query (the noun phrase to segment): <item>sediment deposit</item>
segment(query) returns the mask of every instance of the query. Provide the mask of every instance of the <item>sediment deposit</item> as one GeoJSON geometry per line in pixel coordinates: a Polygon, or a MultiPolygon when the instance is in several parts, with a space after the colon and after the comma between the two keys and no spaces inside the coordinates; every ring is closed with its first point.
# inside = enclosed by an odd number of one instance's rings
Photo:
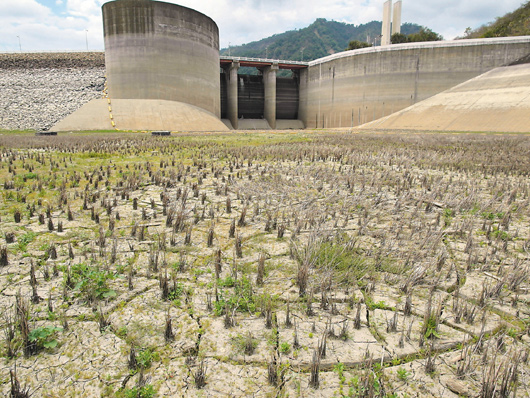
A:
{"type": "Polygon", "coordinates": [[[92,99],[101,97],[103,93],[105,78],[104,53],[89,53],[56,53],[0,54],[0,121],[0,129],[41,129],[48,128],[57,122],[73,112],[92,99]]]}

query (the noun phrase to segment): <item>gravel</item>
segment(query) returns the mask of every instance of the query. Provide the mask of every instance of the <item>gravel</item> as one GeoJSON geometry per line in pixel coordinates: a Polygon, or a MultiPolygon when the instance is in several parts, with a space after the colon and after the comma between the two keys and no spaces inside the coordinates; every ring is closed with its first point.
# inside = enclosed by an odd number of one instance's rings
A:
{"type": "Polygon", "coordinates": [[[34,54],[0,54],[0,129],[37,129],[48,129],[60,120],[72,113],[91,100],[102,96],[105,80],[104,53],[36,53],[34,54]]]}

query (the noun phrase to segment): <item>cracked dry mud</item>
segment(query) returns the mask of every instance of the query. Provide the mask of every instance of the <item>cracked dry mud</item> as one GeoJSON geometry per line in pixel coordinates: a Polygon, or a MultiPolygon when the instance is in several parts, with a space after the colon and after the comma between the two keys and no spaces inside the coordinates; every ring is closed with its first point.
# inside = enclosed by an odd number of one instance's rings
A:
{"type": "Polygon", "coordinates": [[[0,136],[0,180],[2,184],[0,260],[5,253],[9,264],[0,266],[1,343],[0,392],[9,396],[15,371],[21,389],[39,397],[172,396],[472,397],[528,396],[530,203],[530,145],[526,136],[462,134],[401,134],[282,132],[222,134],[175,134],[167,139],[140,135],[61,135],[53,137],[7,134],[0,136]],[[24,338],[20,303],[27,303],[29,331],[40,331],[51,326],[61,328],[34,342],[24,338]]]}

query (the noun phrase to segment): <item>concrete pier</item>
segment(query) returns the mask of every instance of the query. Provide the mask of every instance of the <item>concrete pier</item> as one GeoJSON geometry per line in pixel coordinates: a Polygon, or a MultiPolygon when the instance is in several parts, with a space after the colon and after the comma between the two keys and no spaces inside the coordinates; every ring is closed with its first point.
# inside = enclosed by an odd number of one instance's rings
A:
{"type": "Polygon", "coordinates": [[[401,33],[401,24],[402,6],[402,2],[403,1],[399,0],[394,4],[393,10],[392,25],[392,34],[397,33],[401,33]]]}
{"type": "Polygon", "coordinates": [[[276,74],[278,69],[279,69],[277,64],[273,64],[273,65],[265,67],[263,70],[263,77],[265,93],[264,116],[267,121],[272,129],[276,129],[276,92],[277,94],[276,85],[276,74]]]}
{"type": "Polygon", "coordinates": [[[236,129],[238,128],[238,70],[240,66],[240,62],[232,62],[230,66],[225,69],[225,74],[227,81],[227,116],[231,123],[233,128],[236,129]]]}

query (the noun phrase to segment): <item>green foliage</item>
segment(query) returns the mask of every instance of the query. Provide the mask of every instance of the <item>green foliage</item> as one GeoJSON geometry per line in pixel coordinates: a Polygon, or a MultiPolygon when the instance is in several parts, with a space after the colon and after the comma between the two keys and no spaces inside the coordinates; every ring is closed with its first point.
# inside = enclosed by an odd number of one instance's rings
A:
{"type": "Polygon", "coordinates": [[[334,275],[337,283],[352,283],[361,279],[375,272],[375,267],[373,263],[361,255],[359,250],[349,246],[345,237],[338,237],[333,240],[325,241],[319,244],[314,249],[311,260],[317,269],[330,269],[334,270],[334,275]]]}
{"type": "Polygon", "coordinates": [[[406,43],[408,42],[408,38],[405,34],[395,32],[397,33],[392,34],[391,37],[391,43],[394,44],[406,43]]]}
{"type": "Polygon", "coordinates": [[[383,310],[387,308],[387,304],[383,301],[375,302],[370,298],[367,298],[366,301],[366,305],[369,310],[372,310],[379,309],[383,310]]]}
{"type": "Polygon", "coordinates": [[[28,245],[36,238],[37,234],[33,232],[29,232],[17,238],[18,249],[22,252],[26,252],[27,248],[28,245]]]}
{"type": "Polygon", "coordinates": [[[231,338],[230,342],[235,351],[240,354],[252,355],[260,342],[249,333],[245,335],[239,334],[231,338]]]}
{"type": "Polygon", "coordinates": [[[430,29],[423,27],[422,27],[419,32],[410,34],[407,37],[408,42],[420,42],[439,41],[443,40],[443,37],[437,33],[434,32],[430,29]]]}
{"type": "Polygon", "coordinates": [[[249,279],[244,277],[234,281],[234,285],[233,291],[223,290],[219,289],[219,301],[214,303],[214,313],[218,316],[222,315],[226,307],[243,312],[248,312],[252,313],[256,311],[256,305],[255,298],[253,294],[252,285],[249,279]]]}
{"type": "Polygon", "coordinates": [[[505,213],[503,212],[499,212],[497,213],[493,212],[489,211],[491,212],[482,212],[481,215],[484,218],[490,220],[498,219],[502,219],[504,217],[505,213]]]}
{"type": "Polygon", "coordinates": [[[333,371],[337,372],[341,384],[343,384],[345,381],[344,371],[345,369],[344,364],[340,362],[339,362],[334,366],[333,371]]]}
{"type": "Polygon", "coordinates": [[[372,45],[366,42],[364,42],[357,40],[353,40],[348,43],[348,48],[347,46],[346,50],[353,50],[358,49],[371,47],[372,45]]]}
{"type": "Polygon", "coordinates": [[[449,208],[445,208],[443,212],[444,227],[445,225],[446,227],[450,225],[453,217],[454,217],[454,212],[453,210],[449,208]]]}
{"type": "Polygon", "coordinates": [[[513,328],[508,328],[506,332],[506,334],[514,339],[517,339],[518,337],[518,333],[517,329],[513,328]]]}
{"type": "Polygon", "coordinates": [[[80,153],[78,156],[82,159],[108,159],[112,157],[112,154],[103,152],[95,152],[91,151],[91,152],[80,153]]]}
{"type": "Polygon", "coordinates": [[[511,238],[509,234],[505,231],[497,229],[499,228],[494,228],[492,232],[493,237],[496,239],[504,241],[508,241],[512,239],[511,238]]]}
{"type": "Polygon", "coordinates": [[[226,287],[230,288],[235,286],[236,282],[231,276],[229,276],[224,279],[219,279],[218,282],[218,286],[221,287],[226,287]]]}
{"type": "Polygon", "coordinates": [[[116,332],[116,336],[117,336],[123,339],[124,339],[126,336],[127,338],[128,330],[127,326],[121,326],[116,332]]]}
{"type": "Polygon", "coordinates": [[[401,367],[400,366],[397,371],[398,378],[402,381],[407,381],[407,380],[410,375],[410,373],[405,369],[401,367]]]}
{"type": "Polygon", "coordinates": [[[53,326],[46,327],[41,327],[31,330],[28,336],[30,342],[34,343],[37,347],[37,349],[48,348],[55,348],[58,344],[57,340],[53,338],[54,334],[63,329],[53,326]]]}
{"type": "Polygon", "coordinates": [[[124,396],[127,398],[150,398],[154,397],[156,393],[153,386],[149,384],[147,384],[141,387],[132,387],[134,388],[124,390],[124,396]]]}
{"type": "Polygon", "coordinates": [[[138,367],[142,369],[146,369],[150,368],[153,361],[158,361],[159,357],[158,353],[154,350],[150,348],[146,348],[139,351],[136,358],[138,366],[138,367]]]}
{"type": "Polygon", "coordinates": [[[463,38],[486,38],[497,37],[520,36],[530,35],[530,2],[529,0],[514,11],[506,14],[502,17],[498,17],[495,21],[480,27],[474,30],[467,28],[463,38]]]}
{"type": "Polygon", "coordinates": [[[181,283],[176,283],[169,291],[168,295],[168,299],[171,301],[175,301],[180,299],[180,298],[184,292],[184,285],[181,283]]]}
{"type": "Polygon", "coordinates": [[[22,174],[22,179],[25,181],[29,179],[31,180],[39,178],[38,177],[36,173],[27,173],[23,175],[22,174]]]}
{"type": "Polygon", "coordinates": [[[280,342],[279,349],[280,353],[284,354],[288,354],[291,350],[291,345],[287,342],[282,342],[281,344],[280,342]]]}
{"type": "Polygon", "coordinates": [[[74,290],[77,291],[80,296],[84,296],[88,302],[92,302],[96,300],[105,299],[110,299],[116,297],[116,292],[109,288],[107,284],[109,280],[114,279],[114,275],[110,272],[102,270],[83,264],[74,264],[71,269],[71,277],[75,285],[74,290]]]}
{"type": "Polygon", "coordinates": [[[376,397],[381,393],[381,389],[380,372],[372,369],[367,369],[362,377],[367,380],[360,380],[358,376],[355,376],[350,380],[349,385],[350,385],[348,397],[366,397],[371,396],[376,397]]]}
{"type": "Polygon", "coordinates": [[[435,314],[431,314],[426,320],[424,325],[421,326],[423,326],[423,330],[425,330],[425,335],[424,333],[425,338],[431,338],[431,339],[440,337],[440,335],[438,331],[438,320],[435,314]]]}

